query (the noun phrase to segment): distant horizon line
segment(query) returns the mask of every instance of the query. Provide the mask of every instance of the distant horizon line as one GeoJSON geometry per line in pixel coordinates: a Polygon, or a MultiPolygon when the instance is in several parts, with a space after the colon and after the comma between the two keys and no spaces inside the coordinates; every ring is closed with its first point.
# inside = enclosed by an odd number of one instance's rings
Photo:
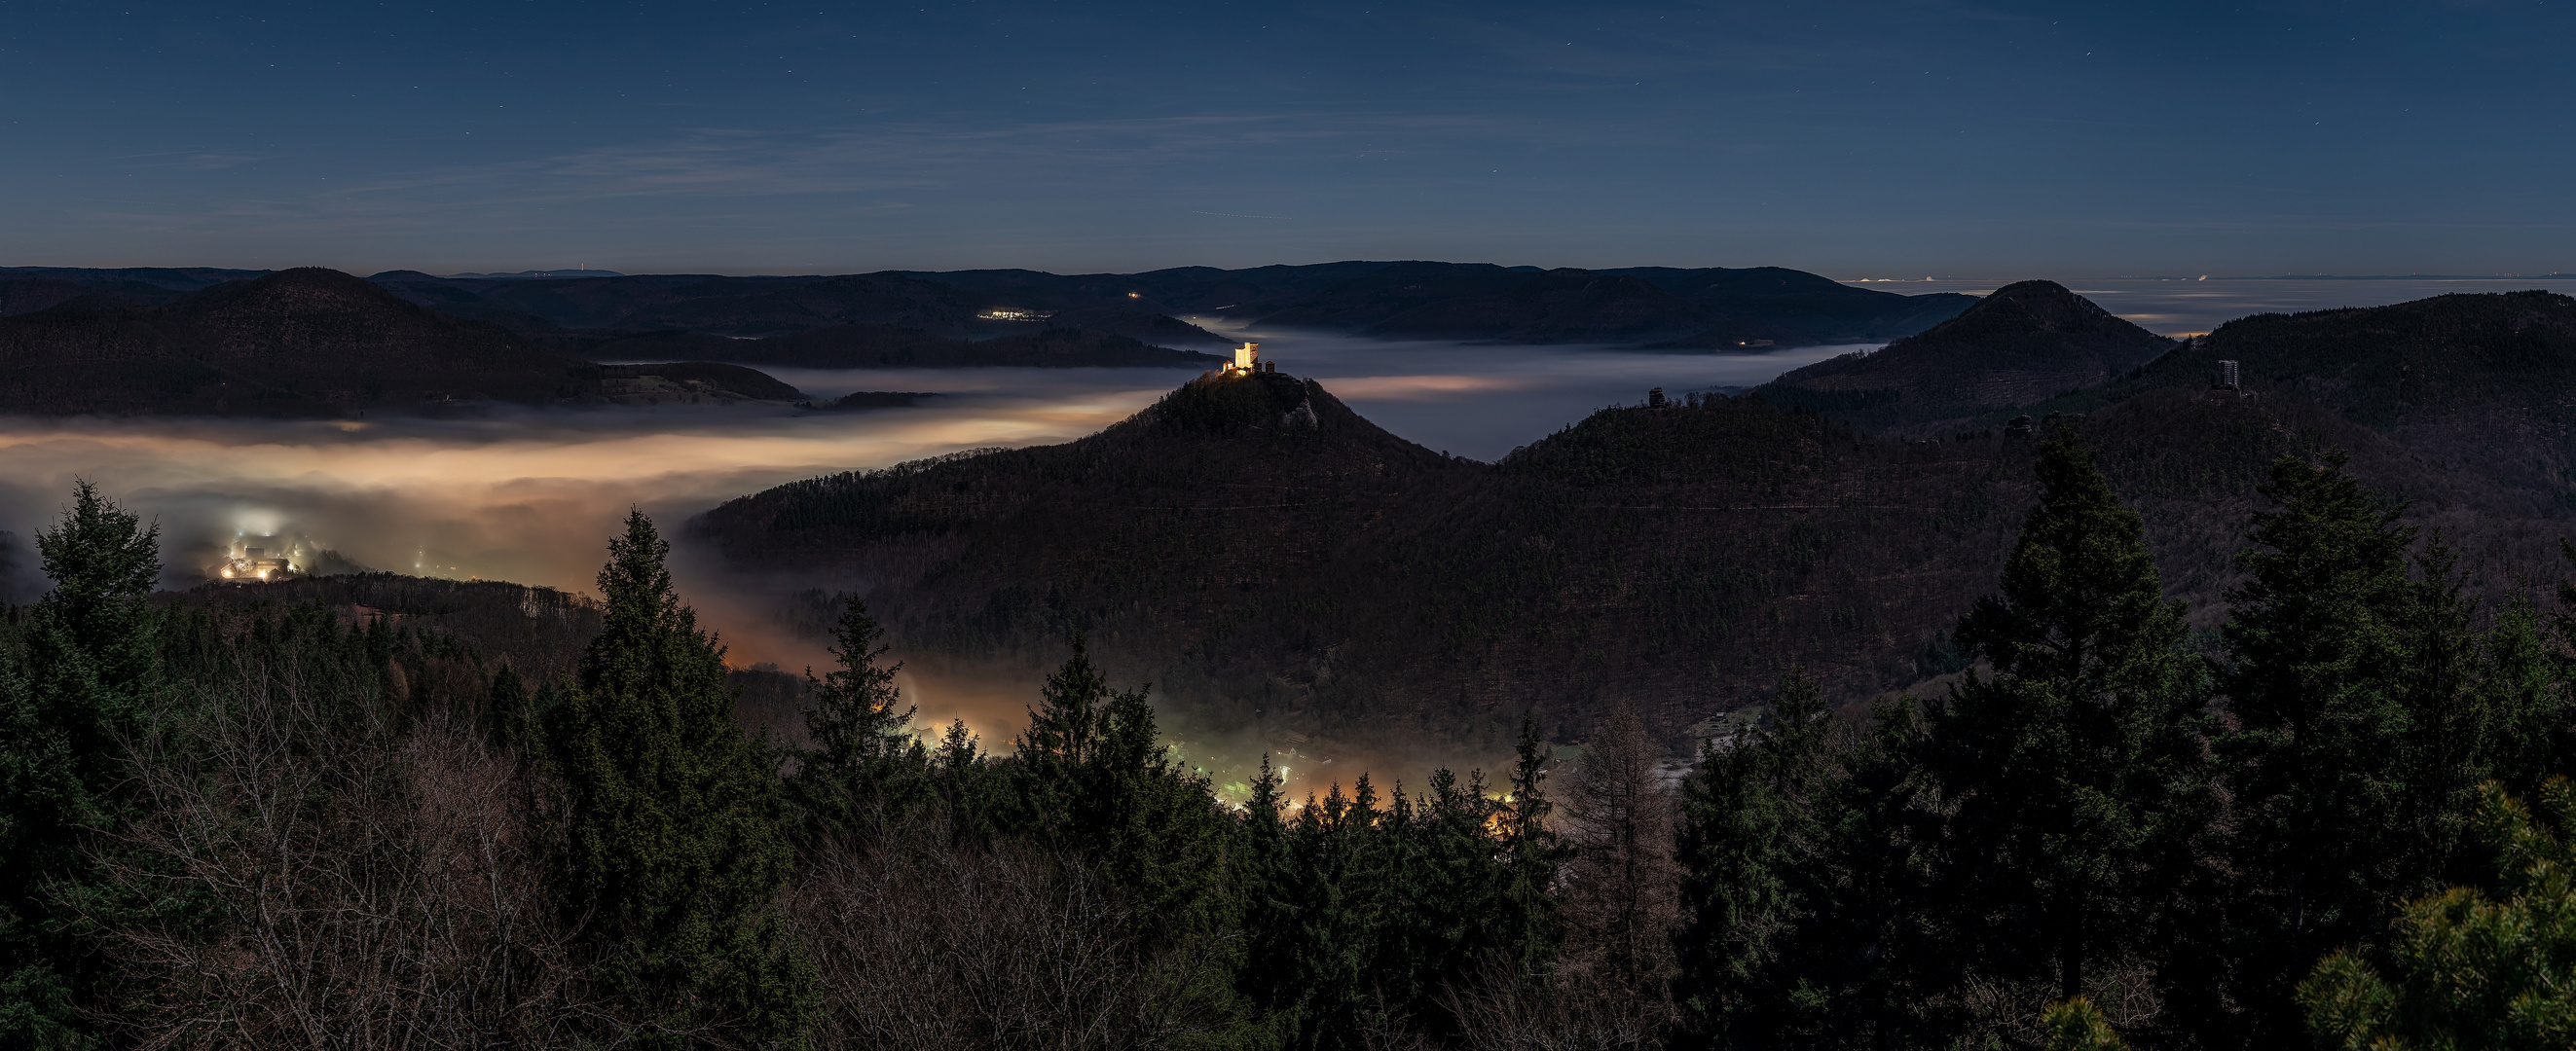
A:
{"type": "MultiPolygon", "coordinates": [[[[915,267],[882,267],[871,270],[784,272],[728,272],[712,270],[624,271],[584,265],[568,268],[536,268],[512,271],[457,271],[444,274],[400,266],[354,277],[407,271],[450,280],[537,280],[591,276],[706,276],[748,278],[830,277],[886,273],[938,274],[994,270],[1024,270],[1056,276],[1136,276],[1167,270],[1196,268],[1202,264],[1187,264],[1132,271],[1045,270],[1032,267],[995,266],[930,269],[915,267]]],[[[2284,280],[2371,281],[2409,280],[2443,281],[2576,280],[2576,272],[2554,271],[2543,273],[2494,273],[2329,274],[2325,273],[2163,275],[2159,274],[2098,275],[2048,279],[2090,281],[2261,281],[2284,280]]],[[[0,274],[37,270],[208,270],[268,274],[301,267],[238,267],[195,265],[84,266],[51,264],[0,265],[0,274]]],[[[1602,271],[1645,268],[1739,270],[1800,268],[1770,264],[1746,266],[1673,266],[1653,264],[1594,267],[1546,267],[1534,265],[1465,262],[1453,265],[1493,265],[1504,269],[1540,272],[1557,269],[1602,271]]],[[[1944,275],[1915,278],[1888,277],[1827,278],[1837,283],[1854,285],[2005,282],[2032,278],[1944,275]]],[[[1237,267],[1206,267],[1223,271],[1361,263],[1454,262],[1447,260],[1413,259],[1346,259],[1317,263],[1276,263],[1237,267]]],[[[1826,277],[1816,270],[1799,271],[1826,277]]]]}

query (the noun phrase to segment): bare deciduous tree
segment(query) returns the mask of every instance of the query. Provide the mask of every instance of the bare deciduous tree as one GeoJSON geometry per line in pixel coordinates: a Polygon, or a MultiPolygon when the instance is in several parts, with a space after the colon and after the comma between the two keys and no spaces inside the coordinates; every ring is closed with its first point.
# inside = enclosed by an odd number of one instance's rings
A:
{"type": "Polygon", "coordinates": [[[1444,991],[1443,1004],[1459,1022],[1463,1047],[1472,1051],[1640,1051],[1659,1047],[1672,1012],[1664,1000],[1603,988],[1597,977],[1563,969],[1545,976],[1520,973],[1499,961],[1489,961],[1468,983],[1444,991]]]}
{"type": "Polygon", "coordinates": [[[549,1042],[596,1018],[584,1003],[581,960],[567,958],[573,927],[556,913],[548,886],[558,805],[512,755],[490,748],[475,728],[433,715],[394,735],[371,690],[310,688],[293,662],[243,671],[239,681],[190,699],[160,733],[134,746],[134,773],[148,807],[123,836],[98,851],[116,883],[149,911],[97,916],[136,1009],[103,1019],[144,1047],[474,1048],[549,1042]]]}
{"type": "Polygon", "coordinates": [[[1596,995],[1638,1000],[1636,1010],[1655,1017],[1670,1012],[1666,989],[1676,967],[1669,935],[1677,920],[1680,873],[1672,854],[1678,801],[1659,771],[1660,754],[1635,708],[1623,702],[1585,750],[1565,792],[1563,832],[1578,852],[1561,877],[1557,888],[1569,935],[1558,978],[1594,989],[1596,995]]]}
{"type": "Polygon", "coordinates": [[[1150,946],[1133,933],[1145,927],[1132,902],[1073,860],[1009,848],[955,848],[935,820],[875,837],[864,846],[843,842],[809,860],[790,899],[790,914],[821,979],[818,1045],[837,1048],[980,1049],[1134,1049],[1168,1047],[1219,1024],[1197,985],[1225,980],[1209,943],[1184,940],[1176,946],[1150,946]]]}

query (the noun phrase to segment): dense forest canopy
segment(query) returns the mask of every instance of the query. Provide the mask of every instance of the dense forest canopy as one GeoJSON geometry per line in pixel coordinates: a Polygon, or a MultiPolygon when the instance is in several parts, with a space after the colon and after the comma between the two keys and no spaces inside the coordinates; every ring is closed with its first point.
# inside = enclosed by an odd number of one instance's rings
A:
{"type": "MultiPolygon", "coordinates": [[[[2576,716],[2576,582],[2539,604],[2476,598],[2450,546],[2357,482],[2339,450],[2272,460],[2209,654],[2193,643],[2190,603],[2167,598],[2143,515],[2120,498],[2086,441],[2061,424],[2032,453],[2037,496],[1990,587],[1948,638],[1972,667],[1938,695],[1837,714],[1802,669],[1787,668],[1757,718],[1707,743],[1677,786],[1637,708],[1619,703],[1569,762],[1524,718],[1507,768],[1387,784],[1365,772],[1292,800],[1266,765],[1238,807],[1168,745],[1148,684],[1125,686],[1097,665],[1078,629],[1008,744],[914,723],[869,606],[848,597],[832,629],[837,665],[807,680],[793,739],[746,731],[722,649],[672,588],[658,529],[638,512],[610,545],[593,632],[571,667],[539,679],[447,632],[309,603],[150,601],[158,536],[89,486],[39,542],[54,591],[6,618],[0,645],[1,1026],[25,1046],[1247,1047],[2276,1047],[2305,1037],[2393,1046],[2552,1046],[2565,1016],[2569,929],[2513,917],[2563,915],[2575,893],[2550,865],[2564,853],[2576,716]]],[[[1326,397],[1287,377],[1200,395],[1160,425],[1227,434],[1326,397]]],[[[1596,477],[1580,456],[1527,467],[1596,477]]]]}

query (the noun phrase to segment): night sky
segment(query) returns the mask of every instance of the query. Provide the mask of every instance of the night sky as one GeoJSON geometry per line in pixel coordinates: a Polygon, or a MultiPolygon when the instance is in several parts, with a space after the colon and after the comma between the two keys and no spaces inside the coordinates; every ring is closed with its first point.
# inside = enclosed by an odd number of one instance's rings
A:
{"type": "Polygon", "coordinates": [[[1084,271],[1408,257],[1539,265],[1788,265],[1839,277],[2576,272],[2575,1],[2381,4],[1565,3],[794,3],[0,3],[0,265],[193,265],[510,270],[586,265],[632,272],[800,273],[1005,266],[1084,271]]]}

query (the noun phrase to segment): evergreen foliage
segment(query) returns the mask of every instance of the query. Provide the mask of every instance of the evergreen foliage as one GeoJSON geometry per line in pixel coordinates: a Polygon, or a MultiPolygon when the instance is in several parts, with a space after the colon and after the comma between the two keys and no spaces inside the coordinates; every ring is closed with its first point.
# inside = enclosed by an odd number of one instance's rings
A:
{"type": "Polygon", "coordinates": [[[856,594],[850,596],[832,633],[838,646],[831,650],[839,666],[818,678],[807,672],[810,702],[803,719],[814,748],[801,755],[797,772],[784,783],[789,797],[805,811],[809,833],[845,832],[871,812],[882,820],[888,809],[900,811],[928,786],[917,774],[928,766],[927,748],[909,731],[914,709],[897,707],[902,701],[894,680],[900,665],[882,663],[889,648],[882,643],[883,630],[856,594]]]}
{"type": "Polygon", "coordinates": [[[91,1037],[75,1016],[75,1005],[97,993],[105,975],[82,933],[81,908],[103,906],[85,835],[114,829],[130,816],[132,801],[123,787],[124,739],[145,725],[160,677],[154,617],[147,599],[159,576],[158,526],[146,527],[84,480],[76,483],[73,502],[56,524],[37,535],[37,546],[53,589],[37,603],[23,630],[24,658],[0,652],[0,1045],[51,1048],[85,1047],[91,1037]]]}
{"type": "MultiPolygon", "coordinates": [[[[1011,747],[988,753],[962,722],[933,734],[896,692],[884,629],[856,599],[837,609],[833,670],[806,678],[808,750],[771,749],[741,730],[722,650],[673,591],[660,536],[640,513],[610,546],[593,638],[572,674],[530,690],[511,648],[491,657],[427,623],[214,594],[151,606],[154,535],[87,486],[41,544],[56,593],[0,618],[0,953],[12,969],[0,1010],[10,1046],[501,1046],[1348,1049],[1403,1047],[2224,1048],[2289,1046],[2312,1032],[2349,1047],[2563,1046],[2567,1036],[2566,828],[2545,829],[2506,797],[2541,798],[2557,827],[2576,822],[2569,768],[2576,583],[2556,603],[2474,592],[2450,550],[2323,455],[2276,461],[2216,653],[2204,655],[2095,453],[2063,432],[2032,450],[2040,496],[1984,598],[1925,657],[1976,663],[1946,695],[1832,710],[1822,686],[1792,664],[1761,718],[1701,747],[1683,785],[1668,867],[1652,847],[1661,763],[1639,726],[1600,728],[1570,783],[1534,719],[1523,719],[1508,774],[1432,772],[1418,788],[1363,775],[1290,801],[1267,762],[1238,812],[1166,740],[1151,688],[1117,689],[1075,623],[1011,747]]],[[[1623,442],[1700,409],[1616,418],[1507,467],[1571,491],[1636,480],[1623,442]]],[[[1755,415],[1816,450],[1838,440],[1809,421],[1755,415]]],[[[315,599],[399,586],[376,580],[279,592],[315,599]]],[[[531,593],[491,591],[513,617],[531,593]]]]}
{"type": "Polygon", "coordinates": [[[1677,856],[1683,862],[1682,923],[1674,936],[1682,973],[1675,986],[1683,1033],[1722,1047],[1870,1047],[1938,1042],[1948,1036],[1942,1021],[1925,1017],[1924,1003],[1946,992],[1960,968],[1959,946],[1935,922],[1944,915],[1926,846],[1938,839],[1937,815],[1919,808],[1921,774],[1907,758],[1919,726],[1910,707],[1882,706],[1869,732],[1836,719],[1812,680],[1794,668],[1782,681],[1770,719],[1732,742],[1708,742],[1686,790],[1677,856]]]}
{"type": "Polygon", "coordinates": [[[1289,1048],[1356,1049],[1382,1045],[1391,1035],[1410,1031],[1454,1038],[1464,1026],[1458,992],[1496,982],[1514,985],[1543,979],[1559,933],[1550,891],[1568,850],[1544,822],[1553,805],[1534,723],[1525,722],[1509,800],[1493,798],[1480,771],[1461,779],[1446,769],[1433,771],[1419,796],[1398,789],[1384,798],[1365,774],[1347,789],[1335,783],[1320,797],[1311,795],[1290,819],[1267,760],[1244,812],[1239,853],[1247,876],[1243,916],[1250,942],[1240,986],[1252,1001],[1278,1016],[1289,1048]]]}
{"type": "Polygon", "coordinates": [[[2230,663],[2218,679],[2238,730],[2217,740],[2239,824],[2228,853],[2246,906],[2231,925],[2250,941],[2232,996],[2261,1005],[2265,1025],[2291,1025],[2290,990],[2319,954],[2382,930],[2398,900],[2427,891],[2452,866],[2482,760],[2478,746],[2493,728],[2466,685],[2475,647],[2447,557],[2436,542],[2424,556],[2421,580],[2408,571],[2417,529],[2402,522],[2403,507],[2381,502],[2345,472],[2342,453],[2314,462],[2284,457],[2263,491],[2280,509],[2256,514],[2248,537],[2259,546],[2238,556],[2248,580],[2230,595],[2232,616],[2222,633],[2230,663]]]}
{"type": "Polygon", "coordinates": [[[2310,1028],[2321,1041],[2337,1048],[2411,1051],[2447,1048],[2534,1051],[2567,1047],[2576,1037],[2576,992],[2568,982],[2576,972],[2576,853],[2566,835],[2576,824],[2576,784],[2554,777],[2539,793],[2551,820],[2542,822],[2494,781],[2483,787],[2483,829],[2494,845],[2494,893],[2458,886],[2408,903],[2395,923],[2395,939],[2379,953],[2340,948],[2321,962],[2297,991],[2310,1028]]]}
{"type": "Polygon", "coordinates": [[[1076,635],[1071,657],[1044,682],[1041,705],[1031,711],[1029,726],[1016,743],[1019,818],[1025,829],[1100,866],[1121,886],[1139,895],[1153,913],[1180,922],[1203,922],[1222,899],[1220,876],[1232,829],[1213,802],[1206,776],[1184,768],[1168,751],[1147,698],[1150,687],[1113,691],[1089,657],[1085,640],[1076,635]]]}
{"type": "Polygon", "coordinates": [[[2101,1013],[2088,999],[2079,996],[2051,1005],[2042,1016],[2041,1024],[2047,1033],[2046,1051],[2126,1051],[2129,1045],[2118,1036],[2101,1013]]]}
{"type": "Polygon", "coordinates": [[[2205,679],[2198,656],[2187,652],[2183,604],[2166,601],[2137,513],[2122,505],[2075,436],[2062,430],[2044,446],[2037,467],[2043,494],[2005,566],[1997,594],[1979,600],[1957,629],[1959,643],[1989,666],[1924,706],[1920,734],[1910,744],[1943,826],[1936,855],[1941,897],[1968,961],[1981,974],[2018,979],[2054,977],[2060,999],[2086,994],[2086,963],[2153,944],[2167,897],[2189,878],[2194,842],[2215,810],[2202,746],[2205,679]],[[2052,961],[2054,976],[2030,967],[2052,961]]]}
{"type": "Polygon", "coordinates": [[[606,605],[603,628],[547,718],[551,750],[570,795],[573,907],[588,918],[589,935],[609,951],[607,983],[626,999],[635,1037],[650,1047],[795,1040],[802,1031],[812,977],[773,904],[792,871],[792,851],[783,835],[778,783],[765,754],[734,723],[721,649],[674,593],[664,561],[669,547],[639,510],[631,513],[598,580],[606,605]]]}
{"type": "Polygon", "coordinates": [[[1504,889],[1500,952],[1521,973],[1542,971],[1563,934],[1551,891],[1573,849],[1552,826],[1555,804],[1544,788],[1550,775],[1547,745],[1534,718],[1525,714],[1516,748],[1516,759],[1510,782],[1510,793],[1496,821],[1508,882],[1504,889]]]}

